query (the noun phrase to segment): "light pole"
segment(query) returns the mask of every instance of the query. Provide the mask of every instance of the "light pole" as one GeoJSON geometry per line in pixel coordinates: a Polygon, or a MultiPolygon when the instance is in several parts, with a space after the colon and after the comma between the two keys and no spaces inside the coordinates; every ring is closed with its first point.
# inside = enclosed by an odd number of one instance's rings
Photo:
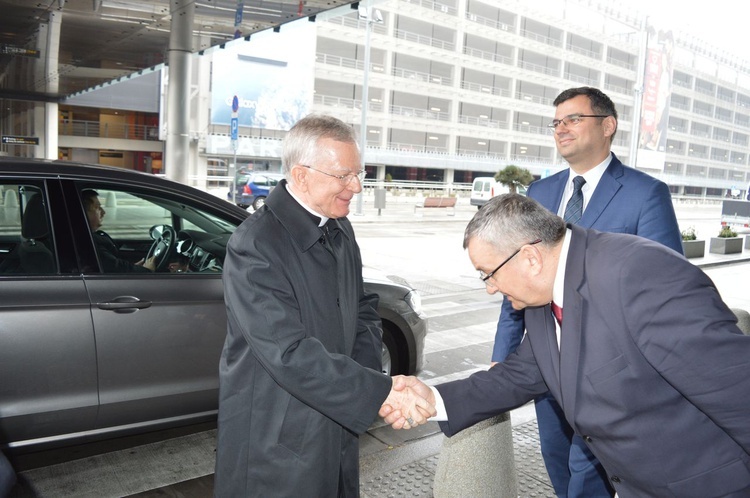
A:
{"type": "MultiPolygon", "coordinates": [[[[365,46],[364,69],[361,102],[360,150],[361,156],[361,169],[364,170],[366,165],[365,154],[367,143],[367,111],[369,106],[368,97],[368,81],[370,66],[370,39],[371,27],[373,23],[382,23],[383,19],[380,11],[368,6],[360,6],[358,10],[359,19],[365,21],[365,28],[366,32],[365,41],[365,46]]],[[[362,191],[357,196],[356,210],[355,215],[363,215],[363,201],[364,189],[362,185],[362,191]]]]}
{"type": "Polygon", "coordinates": [[[640,132],[642,124],[641,116],[643,103],[643,98],[648,51],[648,16],[642,20],[639,29],[640,38],[639,63],[636,86],[634,90],[635,95],[634,106],[633,130],[631,134],[630,153],[629,163],[632,167],[637,168],[637,160],[640,138],[640,132]]]}

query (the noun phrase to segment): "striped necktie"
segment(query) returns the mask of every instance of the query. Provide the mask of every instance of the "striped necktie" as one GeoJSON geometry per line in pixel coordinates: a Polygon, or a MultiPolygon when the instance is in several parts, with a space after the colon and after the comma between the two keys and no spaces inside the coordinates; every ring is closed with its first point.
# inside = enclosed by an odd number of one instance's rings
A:
{"type": "Polygon", "coordinates": [[[583,199],[582,188],[586,181],[582,176],[577,176],[573,178],[574,190],[572,195],[566,206],[564,214],[564,220],[566,223],[577,224],[580,220],[582,216],[583,206],[583,199]]]}

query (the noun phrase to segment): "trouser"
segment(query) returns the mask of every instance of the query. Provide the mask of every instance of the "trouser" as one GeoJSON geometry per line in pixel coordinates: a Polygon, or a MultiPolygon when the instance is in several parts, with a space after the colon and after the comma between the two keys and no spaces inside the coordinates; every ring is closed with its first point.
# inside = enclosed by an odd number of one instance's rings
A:
{"type": "Polygon", "coordinates": [[[615,494],[609,483],[605,470],[586,445],[581,437],[576,435],[565,419],[563,410],[551,395],[548,393],[535,400],[542,455],[551,481],[558,498],[610,498],[615,494]]]}

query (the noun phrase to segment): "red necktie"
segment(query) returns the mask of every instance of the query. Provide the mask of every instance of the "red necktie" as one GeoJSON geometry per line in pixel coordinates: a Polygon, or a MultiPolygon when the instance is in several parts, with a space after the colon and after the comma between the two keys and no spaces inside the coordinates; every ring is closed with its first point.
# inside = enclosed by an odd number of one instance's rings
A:
{"type": "Polygon", "coordinates": [[[563,312],[562,308],[557,305],[553,302],[551,304],[552,311],[559,325],[563,324],[562,323],[563,316],[563,312]]]}

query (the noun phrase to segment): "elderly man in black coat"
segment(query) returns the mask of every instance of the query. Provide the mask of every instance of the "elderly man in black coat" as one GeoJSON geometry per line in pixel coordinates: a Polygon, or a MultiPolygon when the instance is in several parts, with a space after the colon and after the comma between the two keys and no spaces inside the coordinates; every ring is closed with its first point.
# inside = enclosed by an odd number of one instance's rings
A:
{"type": "Polygon", "coordinates": [[[413,425],[426,422],[418,404],[429,413],[431,407],[411,392],[392,392],[393,380],[381,372],[382,330],[377,310],[377,296],[364,294],[361,257],[351,224],[346,218],[352,197],[361,190],[360,156],[352,128],[335,118],[310,115],[296,124],[285,139],[282,157],[286,178],[269,195],[265,204],[239,227],[229,242],[223,273],[229,330],[220,362],[220,395],[215,495],[221,497],[353,497],[359,495],[358,435],[368,430],[384,401],[402,397],[413,425]]]}

